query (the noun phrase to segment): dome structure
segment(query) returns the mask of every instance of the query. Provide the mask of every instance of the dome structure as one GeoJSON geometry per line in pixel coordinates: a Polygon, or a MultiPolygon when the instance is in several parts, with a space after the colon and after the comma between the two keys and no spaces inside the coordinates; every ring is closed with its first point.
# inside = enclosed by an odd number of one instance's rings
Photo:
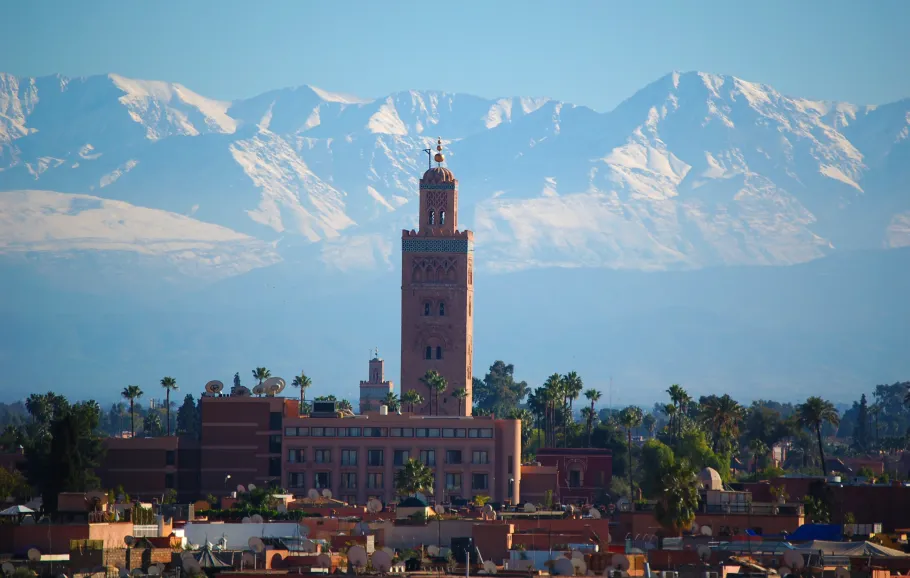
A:
{"type": "Polygon", "coordinates": [[[454,183],[455,179],[452,171],[444,167],[437,166],[429,169],[423,174],[422,181],[426,184],[433,184],[454,183]]]}
{"type": "Polygon", "coordinates": [[[721,477],[715,469],[706,466],[698,475],[698,480],[706,490],[723,490],[723,482],[721,477]]]}

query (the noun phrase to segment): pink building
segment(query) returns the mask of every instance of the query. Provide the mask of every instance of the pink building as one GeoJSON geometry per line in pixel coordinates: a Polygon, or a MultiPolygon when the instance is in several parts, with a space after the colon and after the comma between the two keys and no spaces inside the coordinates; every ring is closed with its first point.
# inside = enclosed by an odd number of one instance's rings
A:
{"type": "Polygon", "coordinates": [[[378,411],[387,395],[394,392],[394,386],[391,381],[385,380],[384,371],[384,361],[378,357],[378,348],[374,356],[369,362],[369,377],[367,381],[360,381],[360,413],[364,413],[368,411],[378,411]]]}

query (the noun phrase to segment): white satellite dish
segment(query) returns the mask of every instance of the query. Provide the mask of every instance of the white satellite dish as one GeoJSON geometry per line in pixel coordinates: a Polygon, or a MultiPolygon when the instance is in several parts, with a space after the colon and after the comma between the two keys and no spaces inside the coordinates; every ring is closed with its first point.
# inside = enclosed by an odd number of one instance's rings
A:
{"type": "Polygon", "coordinates": [[[327,488],[322,490],[322,496],[327,499],[331,499],[333,494],[332,493],[330,489],[327,488]]]}
{"type": "Polygon", "coordinates": [[[587,566],[583,558],[576,558],[574,557],[569,560],[572,564],[576,575],[585,575],[587,572],[587,566]]]}
{"type": "Polygon", "coordinates": [[[445,513],[445,507],[441,504],[437,504],[433,507],[434,511],[437,515],[441,515],[445,513]]]}
{"type": "Polygon", "coordinates": [[[708,525],[702,525],[700,531],[701,534],[705,536],[712,536],[713,532],[711,527],[708,525]]]}
{"type": "Polygon", "coordinates": [[[241,519],[241,523],[245,524],[249,524],[252,521],[250,517],[246,516],[241,519]]]}
{"type": "Polygon", "coordinates": [[[313,540],[306,539],[301,542],[301,548],[303,552],[310,553],[314,553],[318,550],[317,545],[313,540]]]}
{"type": "Polygon", "coordinates": [[[630,563],[628,558],[623,554],[614,554],[611,560],[611,564],[615,570],[623,572],[627,572],[630,567],[630,563]]]}
{"type": "Polygon", "coordinates": [[[531,503],[526,503],[524,506],[524,511],[527,513],[533,513],[537,511],[537,509],[535,505],[531,503]]]}
{"type": "Polygon", "coordinates": [[[259,514],[254,514],[251,518],[251,522],[254,523],[260,524],[264,522],[264,518],[259,514]]]}
{"type": "Polygon", "coordinates": [[[789,567],[785,566],[781,566],[778,570],[778,574],[783,577],[785,577],[792,574],[792,570],[789,567]]]}
{"type": "Polygon", "coordinates": [[[310,530],[309,526],[303,523],[299,523],[299,530],[300,536],[305,538],[309,536],[310,530]]]}
{"type": "Polygon", "coordinates": [[[564,557],[560,557],[553,562],[552,569],[553,574],[561,576],[574,576],[574,567],[571,561],[564,557]]]}
{"type": "Polygon", "coordinates": [[[367,504],[367,508],[368,512],[373,513],[377,513],[381,511],[383,507],[382,502],[375,498],[371,498],[367,504]]]}
{"type": "Polygon", "coordinates": [[[265,547],[264,542],[258,537],[252,536],[248,541],[248,545],[252,551],[258,554],[264,551],[265,547]]]}
{"type": "Polygon", "coordinates": [[[367,562],[367,553],[363,546],[355,545],[350,547],[347,554],[349,563],[356,568],[362,568],[366,566],[367,562]]]}
{"type": "Polygon", "coordinates": [[[251,483],[249,485],[248,483],[248,488],[249,492],[250,492],[254,491],[257,487],[255,484],[251,483]]]}
{"type": "Polygon", "coordinates": [[[700,560],[706,561],[710,558],[711,554],[711,548],[707,545],[703,544],[698,546],[697,551],[700,560]]]}
{"type": "Polygon", "coordinates": [[[427,548],[427,552],[430,556],[434,556],[434,557],[439,555],[439,547],[436,545],[429,545],[427,548]]]}
{"type": "Polygon", "coordinates": [[[124,542],[127,547],[129,547],[133,546],[135,542],[135,538],[132,535],[128,535],[124,537],[124,542]]]}
{"type": "Polygon", "coordinates": [[[835,569],[835,578],[849,578],[851,575],[850,570],[842,566],[840,566],[835,569]]]}
{"type": "Polygon", "coordinates": [[[4,562],[0,568],[4,574],[11,574],[15,571],[15,567],[11,563],[7,562],[4,562]]]}
{"type": "Polygon", "coordinates": [[[571,552],[571,556],[569,556],[573,559],[579,559],[584,560],[584,554],[581,552],[577,550],[572,550],[571,552]]]}
{"type": "Polygon", "coordinates": [[[371,557],[372,564],[375,569],[381,573],[386,573],[391,569],[392,561],[392,557],[386,552],[382,550],[378,550],[373,553],[371,557]]]}
{"type": "Polygon", "coordinates": [[[307,494],[308,498],[312,500],[316,500],[319,498],[319,494],[318,490],[314,489],[310,489],[307,494]]]}
{"type": "Polygon", "coordinates": [[[32,548],[27,551],[27,556],[28,560],[33,561],[40,561],[41,557],[41,553],[37,548],[32,548]]]}
{"type": "Polygon", "coordinates": [[[396,555],[396,554],[395,550],[389,547],[384,547],[383,546],[382,551],[386,552],[393,560],[396,555]]]}
{"type": "Polygon", "coordinates": [[[331,568],[331,558],[327,553],[322,553],[317,556],[316,567],[323,568],[331,568]]]}
{"type": "Polygon", "coordinates": [[[217,380],[212,380],[207,382],[205,386],[205,392],[216,395],[221,393],[224,389],[224,385],[221,381],[217,380]]]}
{"type": "Polygon", "coordinates": [[[263,385],[262,384],[258,384],[252,388],[252,393],[256,395],[261,395],[265,393],[265,390],[263,385]]]}
{"type": "Polygon", "coordinates": [[[601,514],[600,510],[596,508],[592,508],[590,513],[592,518],[596,519],[600,519],[601,518],[601,514]]]}
{"type": "Polygon", "coordinates": [[[236,491],[239,493],[246,493],[246,488],[241,484],[237,486],[236,491]]]}
{"type": "Polygon", "coordinates": [[[794,550],[788,550],[784,555],[784,560],[785,564],[793,569],[798,570],[803,568],[805,564],[805,561],[802,554],[794,550]]]}
{"type": "Polygon", "coordinates": [[[272,377],[263,382],[262,387],[266,395],[273,396],[283,391],[286,385],[285,380],[279,377],[272,377]]]}
{"type": "Polygon", "coordinates": [[[486,574],[494,575],[497,573],[498,569],[495,563],[491,560],[486,560],[483,564],[483,568],[486,574]]]}

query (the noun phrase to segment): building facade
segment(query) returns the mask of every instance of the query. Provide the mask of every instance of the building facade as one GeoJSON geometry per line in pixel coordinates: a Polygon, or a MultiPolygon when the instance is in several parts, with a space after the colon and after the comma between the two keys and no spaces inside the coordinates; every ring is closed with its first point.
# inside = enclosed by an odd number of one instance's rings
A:
{"type": "Polygon", "coordinates": [[[602,500],[612,481],[612,452],[606,449],[584,448],[540,448],[536,455],[536,461],[542,466],[548,466],[556,469],[556,483],[553,489],[555,498],[564,504],[585,503],[595,503],[602,500]]]}
{"type": "Polygon", "coordinates": [[[473,319],[473,232],[458,230],[458,183],[451,171],[441,166],[444,159],[440,140],[435,158],[438,165],[427,170],[419,182],[419,226],[417,230],[402,230],[401,393],[414,389],[420,393],[424,401],[420,413],[429,414],[431,402],[434,414],[470,416],[472,407],[473,319]],[[447,380],[447,389],[437,396],[420,380],[429,370],[435,370],[447,380]],[[463,387],[468,397],[463,400],[456,400],[452,394],[463,387]]]}
{"type": "Polygon", "coordinates": [[[368,380],[360,382],[359,387],[360,402],[359,405],[360,413],[364,413],[368,411],[378,411],[389,393],[394,393],[394,385],[391,381],[385,380],[384,371],[384,362],[378,355],[378,349],[373,358],[369,360],[368,376],[368,380]]]}

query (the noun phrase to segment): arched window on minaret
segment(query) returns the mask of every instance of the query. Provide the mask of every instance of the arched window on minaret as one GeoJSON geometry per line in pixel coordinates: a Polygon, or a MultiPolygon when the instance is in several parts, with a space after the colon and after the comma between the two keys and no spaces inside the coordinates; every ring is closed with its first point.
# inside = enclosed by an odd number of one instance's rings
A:
{"type": "Polygon", "coordinates": [[[431,225],[435,225],[435,211],[430,209],[429,214],[429,224],[431,225]]]}
{"type": "Polygon", "coordinates": [[[431,306],[429,302],[426,302],[424,306],[424,316],[430,316],[431,314],[431,306]]]}
{"type": "Polygon", "coordinates": [[[439,315],[441,316],[445,316],[445,304],[444,302],[440,302],[439,307],[439,315]]]}
{"type": "Polygon", "coordinates": [[[445,225],[446,214],[444,210],[441,211],[440,212],[440,225],[445,225]]]}
{"type": "Polygon", "coordinates": [[[428,345],[427,347],[426,345],[425,355],[425,359],[432,359],[432,347],[428,345]]]}
{"type": "Polygon", "coordinates": [[[442,348],[441,346],[437,346],[436,349],[436,359],[442,359],[442,348]]]}

